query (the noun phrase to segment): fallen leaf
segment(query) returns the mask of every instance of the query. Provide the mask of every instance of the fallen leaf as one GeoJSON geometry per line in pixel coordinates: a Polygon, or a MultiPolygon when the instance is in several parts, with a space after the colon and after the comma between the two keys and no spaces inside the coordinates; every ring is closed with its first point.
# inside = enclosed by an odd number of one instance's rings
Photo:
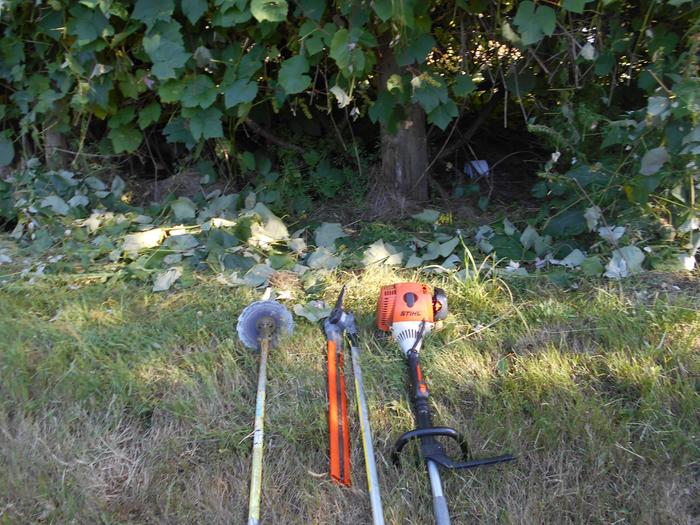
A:
{"type": "Polygon", "coordinates": [[[331,270],[340,265],[341,261],[340,257],[334,255],[331,251],[326,248],[319,248],[309,255],[306,260],[306,265],[313,269],[324,269],[331,270]]]}
{"type": "Polygon", "coordinates": [[[625,232],[625,228],[621,226],[613,226],[607,227],[598,228],[599,235],[605,240],[611,244],[616,244],[619,239],[623,236],[625,232]]]}
{"type": "Polygon", "coordinates": [[[122,246],[122,251],[133,258],[137,256],[140,250],[151,248],[159,246],[165,237],[165,232],[161,227],[141,232],[130,234],[125,237],[122,246]]]}
{"type": "Polygon", "coordinates": [[[333,309],[323,301],[310,301],[304,305],[300,304],[294,305],[293,310],[294,314],[298,316],[303,317],[314,323],[329,316],[332,310],[333,309]]]}
{"type": "Polygon", "coordinates": [[[515,232],[516,234],[517,230],[511,221],[506,217],[503,221],[504,233],[509,236],[512,236],[515,232]]]}
{"type": "Polygon", "coordinates": [[[439,219],[440,215],[439,211],[431,209],[424,209],[422,212],[412,215],[412,218],[421,222],[432,224],[436,223],[439,219]]]}
{"type": "Polygon", "coordinates": [[[184,234],[182,235],[177,235],[168,237],[163,244],[165,246],[169,248],[174,251],[181,252],[188,251],[200,245],[199,241],[194,235],[190,234],[184,234]]]}
{"type": "Polygon", "coordinates": [[[528,250],[534,247],[536,242],[540,237],[538,233],[535,228],[530,225],[529,224],[523,232],[520,237],[520,242],[524,249],[528,250]]]}
{"type": "Polygon", "coordinates": [[[581,265],[585,261],[586,257],[580,249],[575,249],[568,254],[565,258],[560,261],[551,260],[552,264],[558,264],[572,269],[581,265]]]}
{"type": "Polygon", "coordinates": [[[62,215],[67,215],[70,210],[70,206],[61,198],[55,195],[50,195],[42,200],[40,204],[41,208],[49,208],[55,213],[62,215]]]}
{"type": "Polygon", "coordinates": [[[362,263],[365,266],[376,265],[401,265],[402,261],[402,254],[390,244],[382,242],[384,241],[380,239],[368,247],[368,249],[364,252],[362,263]]]}
{"type": "Polygon", "coordinates": [[[589,232],[590,231],[594,231],[602,215],[601,210],[598,206],[593,206],[586,209],[584,213],[584,218],[586,219],[589,232]]]}
{"type": "Polygon", "coordinates": [[[171,209],[174,215],[177,220],[191,219],[195,217],[196,213],[196,208],[193,202],[189,199],[185,197],[181,197],[174,201],[170,205],[171,209]]]}
{"type": "Polygon", "coordinates": [[[169,290],[170,288],[179,278],[182,275],[183,271],[181,267],[174,267],[158,274],[155,278],[153,287],[152,291],[156,292],[165,291],[169,290]]]}
{"type": "Polygon", "coordinates": [[[414,268],[418,267],[423,263],[423,259],[420,257],[414,254],[412,254],[409,258],[404,267],[407,268],[414,268]]]}
{"type": "Polygon", "coordinates": [[[292,238],[286,243],[290,250],[300,255],[303,255],[307,248],[306,241],[302,238],[298,237],[296,238],[292,238]]]}
{"type": "Polygon", "coordinates": [[[340,223],[327,223],[323,222],[317,229],[315,233],[315,241],[317,247],[325,247],[335,251],[335,240],[342,237],[347,237],[347,234],[344,232],[340,223]]]}

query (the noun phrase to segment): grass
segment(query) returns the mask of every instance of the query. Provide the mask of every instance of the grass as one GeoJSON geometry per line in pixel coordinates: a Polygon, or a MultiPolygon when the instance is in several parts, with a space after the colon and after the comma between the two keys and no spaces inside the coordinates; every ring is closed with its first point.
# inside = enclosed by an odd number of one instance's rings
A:
{"type": "MultiPolygon", "coordinates": [[[[692,282],[675,291],[670,274],[624,284],[590,283],[568,292],[536,280],[506,283],[478,278],[461,283],[450,277],[432,276],[427,281],[447,289],[451,313],[441,330],[430,335],[422,354],[436,422],[464,430],[475,456],[514,452],[517,461],[493,468],[443,473],[453,523],[608,523],[691,524],[700,521],[700,324],[698,286],[692,282]]],[[[138,284],[81,282],[50,276],[31,285],[21,280],[0,289],[0,523],[243,523],[246,517],[257,358],[236,340],[235,317],[256,295],[249,291],[226,289],[206,277],[184,290],[155,295],[138,284]]],[[[352,390],[349,394],[353,455],[353,488],[334,487],[328,477],[324,339],[319,327],[298,318],[295,335],[272,354],[269,371],[262,509],[265,523],[370,523],[359,429],[352,390]]],[[[404,363],[396,345],[374,334],[372,314],[380,285],[417,276],[384,271],[328,276],[324,297],[333,301],[342,282],[348,282],[347,304],[360,320],[365,380],[387,523],[426,524],[432,521],[429,485],[414,448],[409,447],[399,470],[389,460],[393,440],[414,424],[406,395],[404,363]]]]}

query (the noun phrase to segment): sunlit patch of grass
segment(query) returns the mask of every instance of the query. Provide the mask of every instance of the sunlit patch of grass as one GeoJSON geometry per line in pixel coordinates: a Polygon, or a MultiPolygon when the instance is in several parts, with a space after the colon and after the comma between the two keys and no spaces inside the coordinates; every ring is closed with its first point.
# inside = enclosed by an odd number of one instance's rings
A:
{"type": "MultiPolygon", "coordinates": [[[[397,345],[376,331],[374,314],[380,286],[398,281],[423,280],[447,290],[451,316],[425,340],[422,358],[437,424],[451,425],[465,433],[476,457],[512,451],[519,459],[497,468],[443,474],[454,523],[561,523],[565,522],[690,523],[698,517],[693,501],[699,485],[692,469],[699,456],[700,301],[696,296],[625,285],[584,284],[578,292],[565,291],[541,281],[505,282],[481,269],[458,281],[453,275],[430,275],[381,267],[362,272],[337,272],[324,279],[320,297],[331,303],[347,282],[346,306],[355,312],[360,335],[363,371],[388,523],[428,523],[432,520],[429,485],[415,447],[407,448],[399,470],[390,464],[393,439],[414,425],[407,392],[405,361],[397,345]]],[[[0,463],[1,519],[10,523],[71,522],[237,523],[244,521],[258,357],[236,340],[235,321],[242,308],[260,295],[246,289],[225,289],[205,279],[190,288],[157,295],[135,284],[103,283],[68,289],[58,277],[31,285],[19,281],[0,290],[0,463]]],[[[270,354],[263,498],[264,518],[271,523],[365,523],[369,521],[361,443],[352,385],[350,355],[346,355],[354,485],[350,490],[332,486],[327,476],[326,365],[322,326],[296,318],[296,332],[270,354]]]]}

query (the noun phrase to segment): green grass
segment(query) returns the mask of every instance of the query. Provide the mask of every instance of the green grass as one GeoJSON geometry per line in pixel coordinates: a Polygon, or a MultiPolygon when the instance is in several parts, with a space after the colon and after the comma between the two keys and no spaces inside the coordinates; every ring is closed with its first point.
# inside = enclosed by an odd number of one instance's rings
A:
{"type": "MultiPolygon", "coordinates": [[[[696,523],[700,518],[698,464],[700,457],[700,324],[698,286],[693,281],[674,291],[674,276],[655,276],[622,285],[588,284],[571,293],[533,279],[509,284],[480,277],[461,284],[451,277],[431,277],[428,282],[446,287],[452,312],[442,328],[429,336],[422,354],[436,422],[464,430],[476,456],[514,452],[517,461],[493,468],[444,473],[443,479],[454,523],[696,523]]],[[[155,295],[139,284],[83,282],[51,276],[32,285],[22,281],[3,285],[0,295],[0,523],[241,523],[245,521],[257,361],[236,339],[235,321],[242,308],[257,296],[250,291],[225,289],[209,277],[184,290],[155,295]]],[[[328,477],[324,339],[320,327],[299,319],[294,336],[272,354],[269,369],[263,496],[264,523],[370,523],[358,420],[351,388],[349,393],[353,454],[353,488],[334,487],[328,477]]],[[[406,394],[404,363],[397,346],[374,333],[373,312],[380,285],[415,278],[416,274],[385,271],[329,276],[324,297],[333,301],[342,281],[349,284],[347,303],[360,320],[365,380],[387,523],[431,524],[430,484],[411,447],[398,470],[389,460],[393,439],[413,425],[406,394]]]]}

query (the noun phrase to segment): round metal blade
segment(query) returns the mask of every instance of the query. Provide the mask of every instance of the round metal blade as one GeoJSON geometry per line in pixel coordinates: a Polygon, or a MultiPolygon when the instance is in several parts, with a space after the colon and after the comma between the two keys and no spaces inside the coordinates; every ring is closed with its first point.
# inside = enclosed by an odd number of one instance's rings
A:
{"type": "Polygon", "coordinates": [[[263,317],[269,317],[273,319],[276,325],[276,339],[281,335],[291,334],[293,330],[293,320],[291,314],[283,305],[276,301],[256,301],[247,306],[241,313],[238,318],[237,325],[237,331],[240,339],[245,346],[249,348],[258,349],[258,336],[257,321],[263,317]]]}

